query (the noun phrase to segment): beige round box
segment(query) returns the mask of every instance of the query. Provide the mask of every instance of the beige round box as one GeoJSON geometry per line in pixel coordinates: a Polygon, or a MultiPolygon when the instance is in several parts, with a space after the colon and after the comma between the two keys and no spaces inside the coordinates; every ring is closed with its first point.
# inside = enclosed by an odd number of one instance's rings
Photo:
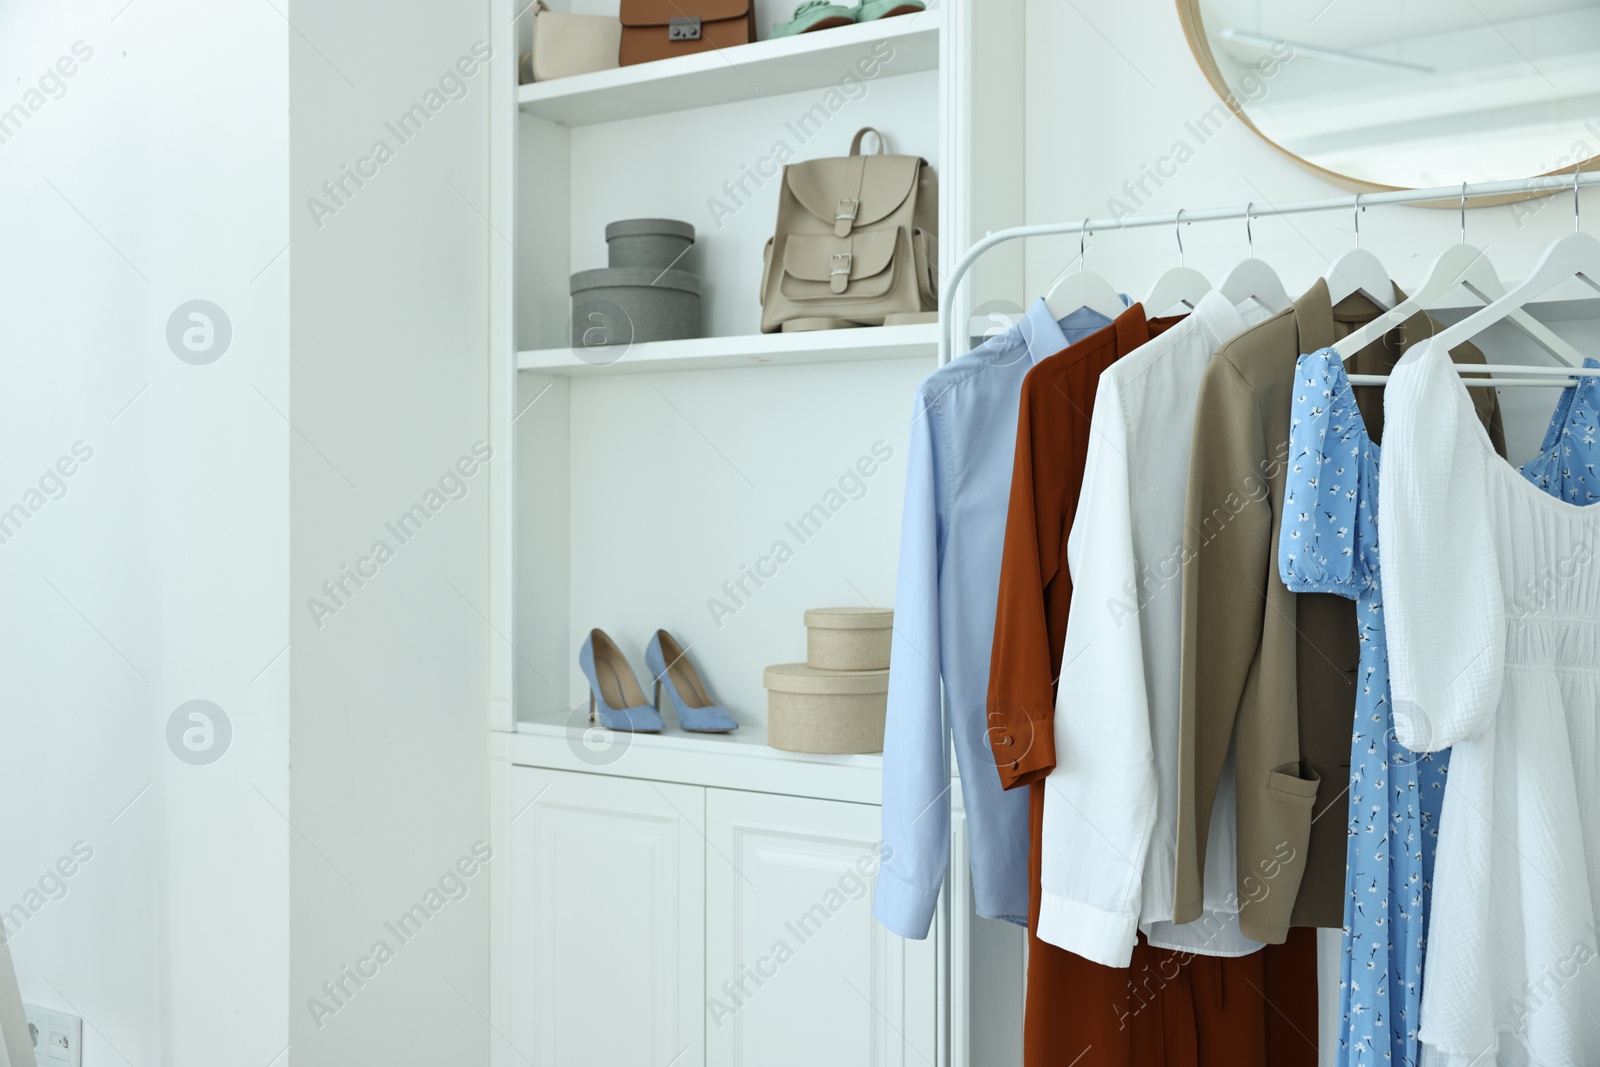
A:
{"type": "Polygon", "coordinates": [[[768,691],[768,744],[774,748],[809,753],[877,753],[883,749],[889,671],[885,670],[847,671],[819,670],[803,663],[771,665],[764,671],[764,684],[768,691]]]}
{"type": "Polygon", "coordinates": [[[812,608],[804,612],[804,621],[807,628],[807,665],[820,670],[841,671],[886,670],[889,666],[892,637],[893,611],[864,607],[812,608]]]}

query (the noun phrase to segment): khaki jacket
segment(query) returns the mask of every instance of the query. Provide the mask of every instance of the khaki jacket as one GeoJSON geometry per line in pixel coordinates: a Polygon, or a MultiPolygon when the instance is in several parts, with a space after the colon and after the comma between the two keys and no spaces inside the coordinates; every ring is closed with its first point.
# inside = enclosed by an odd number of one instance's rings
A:
{"type": "MultiPolygon", "coordinates": [[[[1194,429],[1183,558],[1182,678],[1175,922],[1192,922],[1202,914],[1204,861],[1213,804],[1232,743],[1237,781],[1237,886],[1241,932],[1257,941],[1282,943],[1290,926],[1340,927],[1343,920],[1349,770],[1359,651],[1354,602],[1331,594],[1292,594],[1279,579],[1278,553],[1292,395],[1297,357],[1333,343],[1376,316],[1378,309],[1359,294],[1332,308],[1326,283],[1320,280],[1290,309],[1248,330],[1221,347],[1206,370],[1194,429]]],[[[1348,361],[1352,373],[1386,373],[1408,347],[1441,327],[1419,314],[1348,361]]],[[[1374,441],[1382,434],[1382,389],[1357,386],[1357,401],[1374,441]]],[[[1495,390],[1473,390],[1480,415],[1502,455],[1504,442],[1495,390]]],[[[1478,349],[1465,345],[1451,354],[1459,362],[1484,362],[1478,349]]]]}

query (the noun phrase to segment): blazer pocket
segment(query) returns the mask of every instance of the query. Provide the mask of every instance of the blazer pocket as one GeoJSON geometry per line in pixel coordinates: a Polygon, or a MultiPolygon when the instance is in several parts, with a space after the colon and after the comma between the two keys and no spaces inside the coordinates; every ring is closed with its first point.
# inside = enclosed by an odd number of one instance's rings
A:
{"type": "Polygon", "coordinates": [[[1280,944],[1286,939],[1305,866],[1311,835],[1312,811],[1322,779],[1303,763],[1290,763],[1274,769],[1267,776],[1260,822],[1261,838],[1239,842],[1239,875],[1241,930],[1247,936],[1268,943],[1280,944]]]}
{"type": "Polygon", "coordinates": [[[1306,769],[1303,777],[1301,764],[1294,763],[1285,765],[1270,772],[1268,782],[1269,789],[1278,794],[1287,802],[1309,808],[1314,804],[1321,782],[1320,776],[1306,769]]]}

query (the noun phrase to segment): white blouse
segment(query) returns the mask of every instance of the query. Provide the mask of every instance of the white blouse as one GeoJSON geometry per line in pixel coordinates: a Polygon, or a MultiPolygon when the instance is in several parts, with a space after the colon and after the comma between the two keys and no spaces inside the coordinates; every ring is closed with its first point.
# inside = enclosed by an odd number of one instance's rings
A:
{"type": "Polygon", "coordinates": [[[1207,853],[1205,912],[1196,923],[1174,925],[1179,736],[1183,529],[1192,435],[1202,376],[1217,348],[1270,313],[1252,306],[1241,312],[1214,290],[1180,323],[1111,365],[1099,378],[1082,487],[1066,551],[1073,587],[1055,715],[1057,765],[1047,777],[1042,832],[1039,938],[1106,966],[1127,967],[1140,929],[1152,945],[1214,956],[1243,956],[1263,946],[1240,933],[1235,883],[1235,791],[1230,760],[1214,808],[1207,853]]]}
{"type": "Polygon", "coordinates": [[[1600,960],[1595,922],[1600,913],[1600,562],[1600,511],[1548,496],[1495,453],[1464,386],[1441,350],[1425,342],[1394,370],[1385,392],[1384,472],[1378,495],[1382,575],[1397,738],[1417,752],[1453,748],[1441,819],[1426,949],[1420,1034],[1427,1064],[1485,1067],[1533,1064],[1565,1067],[1600,1064],[1600,960]]]}

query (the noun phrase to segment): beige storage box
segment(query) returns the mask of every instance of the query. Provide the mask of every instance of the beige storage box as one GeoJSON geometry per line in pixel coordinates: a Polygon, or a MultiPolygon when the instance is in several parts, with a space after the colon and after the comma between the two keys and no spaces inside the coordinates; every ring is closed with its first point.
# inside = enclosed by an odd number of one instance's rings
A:
{"type": "Polygon", "coordinates": [[[893,618],[892,610],[861,607],[811,609],[804,612],[804,620],[807,630],[807,665],[820,670],[843,671],[880,671],[889,668],[893,618]]]}
{"type": "Polygon", "coordinates": [[[889,672],[885,670],[845,671],[818,670],[804,663],[771,665],[764,671],[764,684],[768,691],[768,744],[775,748],[797,752],[836,754],[882,752],[889,672]]]}

